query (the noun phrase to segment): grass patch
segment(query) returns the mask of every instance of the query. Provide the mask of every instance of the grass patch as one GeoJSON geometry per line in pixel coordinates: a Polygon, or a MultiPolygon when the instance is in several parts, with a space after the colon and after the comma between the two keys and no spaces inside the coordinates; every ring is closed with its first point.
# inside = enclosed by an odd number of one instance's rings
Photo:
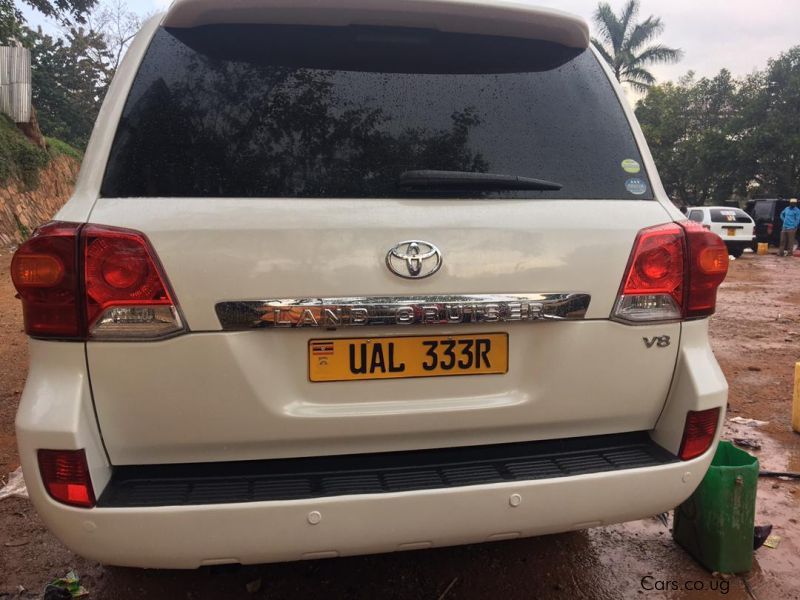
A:
{"type": "Polygon", "coordinates": [[[50,153],[54,156],[58,156],[63,155],[72,158],[79,162],[84,158],[82,152],[62,140],[55,138],[47,137],[46,139],[50,153]]]}
{"type": "Polygon", "coordinates": [[[48,152],[31,143],[17,128],[14,122],[8,117],[0,114],[0,183],[4,183],[14,176],[18,177],[29,189],[37,186],[40,170],[48,164],[50,157],[48,152]]]}

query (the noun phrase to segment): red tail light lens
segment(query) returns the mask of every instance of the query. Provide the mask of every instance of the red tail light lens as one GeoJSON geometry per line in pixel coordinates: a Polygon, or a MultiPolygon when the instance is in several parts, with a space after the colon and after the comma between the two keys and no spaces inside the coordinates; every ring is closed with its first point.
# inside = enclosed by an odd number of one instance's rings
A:
{"type": "Polygon", "coordinates": [[[29,239],[19,247],[12,260],[11,269],[12,280],[22,301],[26,332],[31,336],[73,338],[81,335],[81,307],[77,296],[78,278],[78,235],[80,224],[54,222],[37,229],[29,239]]]}
{"type": "Polygon", "coordinates": [[[52,498],[60,503],[85,508],[91,508],[95,506],[95,497],[84,450],[38,450],[38,457],[39,468],[45,487],[52,498]]]}
{"type": "Polygon", "coordinates": [[[668,224],[642,230],[637,237],[622,286],[615,310],[615,318],[632,322],[679,319],[682,314],[682,306],[685,287],[685,237],[683,229],[676,223],[668,224]]]}
{"type": "Polygon", "coordinates": [[[692,411],[688,412],[685,425],[683,437],[679,452],[679,458],[682,460],[689,460],[704,454],[710,447],[715,437],[720,411],[719,407],[702,411],[692,411]]]}
{"type": "Polygon", "coordinates": [[[767,235],[770,236],[773,234],[774,224],[772,223],[768,223],[767,225],[766,223],[767,235]]]}
{"type": "Polygon", "coordinates": [[[723,241],[717,235],[696,227],[695,223],[687,222],[682,225],[686,231],[688,246],[689,261],[688,270],[688,292],[685,313],[685,318],[692,318],[701,317],[713,314],[715,310],[717,290],[726,277],[729,265],[728,251],[723,241]]]}
{"type": "Polygon", "coordinates": [[[22,300],[27,334],[32,336],[68,339],[155,339],[183,331],[181,319],[161,266],[146,237],[139,232],[111,227],[65,223],[51,223],[39,229],[18,250],[12,262],[12,278],[22,300]]]}
{"type": "Polygon", "coordinates": [[[160,337],[183,329],[159,262],[146,239],[142,234],[128,230],[87,224],[82,234],[83,242],[87,320],[92,337],[116,337],[138,333],[138,337],[145,333],[150,337],[160,337]]]}
{"type": "Polygon", "coordinates": [[[672,223],[642,230],[637,236],[612,317],[618,320],[633,323],[672,320],[701,317],[714,314],[717,289],[726,276],[728,267],[728,254],[724,243],[717,235],[706,230],[700,224],[688,222],[672,223]]]}

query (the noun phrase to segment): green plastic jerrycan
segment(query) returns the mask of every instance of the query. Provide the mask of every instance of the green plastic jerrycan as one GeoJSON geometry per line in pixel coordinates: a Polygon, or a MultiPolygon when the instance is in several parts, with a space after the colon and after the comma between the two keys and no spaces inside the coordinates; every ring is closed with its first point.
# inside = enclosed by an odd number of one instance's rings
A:
{"type": "Polygon", "coordinates": [[[725,573],[741,573],[749,571],[752,567],[755,508],[759,466],[759,459],[723,440],[719,445],[706,476],[691,497],[675,509],[673,532],[674,539],[709,571],[725,573]]]}

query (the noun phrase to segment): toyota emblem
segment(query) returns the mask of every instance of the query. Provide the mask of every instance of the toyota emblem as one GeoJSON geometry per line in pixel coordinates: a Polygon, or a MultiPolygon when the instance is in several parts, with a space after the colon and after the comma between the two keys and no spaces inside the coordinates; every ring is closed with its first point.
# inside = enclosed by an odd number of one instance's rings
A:
{"type": "Polygon", "coordinates": [[[402,241],[396,245],[387,253],[386,260],[387,267],[395,274],[401,277],[409,279],[419,279],[431,276],[439,270],[442,264],[442,254],[436,246],[428,242],[416,240],[402,241]]]}

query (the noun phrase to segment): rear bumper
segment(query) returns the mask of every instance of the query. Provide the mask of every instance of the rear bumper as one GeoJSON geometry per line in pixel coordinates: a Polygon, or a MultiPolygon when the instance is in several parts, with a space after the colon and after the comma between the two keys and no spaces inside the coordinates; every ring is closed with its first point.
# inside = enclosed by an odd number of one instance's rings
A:
{"type": "Polygon", "coordinates": [[[668,510],[686,498],[703,476],[711,456],[687,463],[677,463],[660,467],[529,482],[497,484],[390,494],[372,494],[289,501],[171,507],[79,510],[60,506],[44,496],[37,482],[31,496],[50,529],[78,554],[105,563],[137,567],[192,568],[207,564],[271,562],[385,552],[501,540],[584,528],[634,519],[668,510]]]}
{"type": "MultiPolygon", "coordinates": [[[[138,567],[193,568],[206,564],[270,562],[416,549],[515,538],[591,527],[640,518],[668,510],[690,496],[709,466],[714,447],[696,460],[561,477],[400,492],[370,493],[252,502],[163,506],[99,507],[89,510],[67,507],[52,500],[44,490],[36,461],[37,448],[85,449],[96,494],[100,496],[113,476],[94,417],[82,345],[35,341],[31,343],[32,366],[17,418],[18,443],[30,497],[49,529],[76,553],[103,563],[138,567]]],[[[687,411],[720,407],[723,420],[728,388],[708,345],[706,320],[682,325],[681,347],[669,397],[650,437],[669,452],[677,454],[687,411]]]]}
{"type": "Polygon", "coordinates": [[[737,239],[723,238],[723,240],[727,247],[732,248],[745,248],[752,247],[755,240],[753,236],[752,238],[741,238],[737,239]]]}

